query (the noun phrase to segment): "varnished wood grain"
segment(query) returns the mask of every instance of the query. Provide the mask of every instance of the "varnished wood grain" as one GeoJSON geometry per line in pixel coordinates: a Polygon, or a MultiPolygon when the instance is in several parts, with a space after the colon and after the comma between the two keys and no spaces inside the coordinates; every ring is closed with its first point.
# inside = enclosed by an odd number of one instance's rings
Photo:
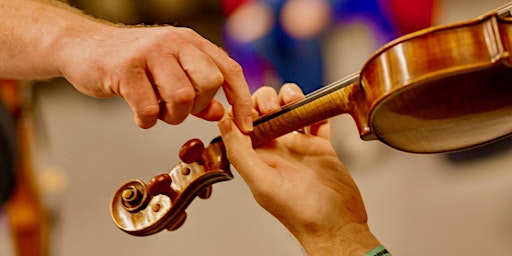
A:
{"type": "MultiPolygon", "coordinates": [[[[377,139],[390,146],[399,150],[418,153],[438,153],[465,149],[494,141],[512,133],[512,78],[510,52],[512,40],[510,11],[512,4],[505,8],[466,22],[430,28],[407,35],[391,42],[380,49],[364,64],[360,72],[336,82],[308,95],[302,100],[288,104],[278,111],[258,118],[254,123],[254,130],[250,135],[253,141],[253,146],[257,147],[278,137],[293,131],[341,114],[348,114],[353,117],[361,138],[365,140],[377,139]]],[[[169,173],[173,181],[172,189],[177,192],[175,198],[163,195],[152,196],[147,204],[135,210],[122,204],[122,196],[126,183],[115,193],[112,203],[112,216],[119,228],[132,235],[149,235],[166,228],[173,230],[183,224],[186,207],[200,191],[219,181],[230,179],[229,167],[221,140],[216,140],[209,145],[205,153],[198,157],[201,148],[189,156],[183,157],[188,164],[182,162],[169,173]],[[184,173],[183,168],[191,168],[184,173]]],[[[190,143],[185,150],[192,148],[190,143]]]]}
{"type": "Polygon", "coordinates": [[[492,12],[475,20],[430,28],[407,35],[389,43],[376,52],[364,65],[359,74],[359,80],[353,80],[349,86],[323,91],[320,98],[316,93],[314,100],[310,100],[310,94],[304,100],[286,107],[288,111],[281,111],[256,121],[255,131],[252,135],[255,146],[297,129],[327,118],[342,114],[349,114],[354,118],[362,139],[367,140],[377,139],[390,146],[399,150],[417,153],[436,153],[460,150],[484,144],[509,135],[512,131],[512,73],[510,69],[511,21],[509,17],[498,17],[497,13],[492,12]]]}

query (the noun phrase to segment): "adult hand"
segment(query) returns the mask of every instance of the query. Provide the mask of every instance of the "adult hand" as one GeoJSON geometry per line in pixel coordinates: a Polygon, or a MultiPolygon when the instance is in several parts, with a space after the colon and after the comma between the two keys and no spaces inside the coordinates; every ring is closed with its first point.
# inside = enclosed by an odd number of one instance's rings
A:
{"type": "MultiPolygon", "coordinates": [[[[328,121],[311,125],[309,134],[292,132],[256,149],[252,148],[250,137],[242,133],[234,124],[232,119],[227,116],[218,123],[227,151],[228,159],[248,185],[258,203],[287,227],[302,245],[309,255],[363,255],[379,244],[368,228],[366,211],[358,188],[346,169],[337,156],[330,141],[330,126],[328,121]]],[[[260,115],[277,110],[282,105],[304,96],[299,87],[293,84],[285,84],[278,95],[272,88],[263,87],[253,94],[254,108],[260,115]]]]}
{"type": "Polygon", "coordinates": [[[179,124],[190,114],[208,120],[219,120],[224,112],[224,108],[214,97],[222,85],[229,102],[234,106],[236,123],[246,132],[250,131],[253,121],[247,117],[251,114],[250,94],[240,65],[228,56],[224,51],[189,28],[183,28],[170,26],[156,27],[120,27],[102,26],[102,28],[78,35],[65,42],[67,46],[60,56],[63,61],[60,69],[64,77],[81,92],[89,96],[100,97],[118,95],[125,99],[133,110],[135,122],[142,128],[152,127],[159,118],[169,124],[179,124]]]}
{"type": "Polygon", "coordinates": [[[170,124],[178,124],[191,114],[207,120],[219,120],[224,112],[224,108],[214,97],[219,88],[223,87],[228,101],[234,108],[235,122],[246,133],[252,129],[250,93],[242,72],[242,68],[221,49],[189,28],[182,28],[170,26],[157,26],[151,27],[139,26],[131,27],[112,24],[86,16],[79,11],[60,1],[8,0],[0,0],[0,77],[16,79],[44,79],[63,76],[77,89],[84,94],[95,97],[122,96],[133,109],[135,121],[142,128],[150,128],[160,119],[170,124]]]}

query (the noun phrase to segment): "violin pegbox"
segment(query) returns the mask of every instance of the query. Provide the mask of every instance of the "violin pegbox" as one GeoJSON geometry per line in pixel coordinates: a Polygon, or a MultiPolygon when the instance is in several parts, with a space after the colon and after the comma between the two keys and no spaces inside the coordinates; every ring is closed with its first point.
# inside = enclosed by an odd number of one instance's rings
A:
{"type": "Polygon", "coordinates": [[[153,177],[147,184],[139,180],[131,180],[119,187],[113,196],[111,204],[111,216],[117,227],[129,234],[137,236],[145,236],[153,234],[165,229],[171,231],[180,227],[184,222],[187,215],[185,211],[188,206],[196,196],[205,199],[210,197],[212,190],[212,184],[223,181],[229,180],[233,178],[227,158],[224,145],[221,139],[217,137],[205,148],[203,143],[198,139],[191,139],[182,146],[179,153],[181,162],[168,172],[153,177]]]}

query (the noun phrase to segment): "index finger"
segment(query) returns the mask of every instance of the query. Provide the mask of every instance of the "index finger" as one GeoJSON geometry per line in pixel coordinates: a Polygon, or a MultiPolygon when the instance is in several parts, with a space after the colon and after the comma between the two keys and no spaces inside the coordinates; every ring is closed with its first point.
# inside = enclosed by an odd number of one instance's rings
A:
{"type": "Polygon", "coordinates": [[[241,65],[227,55],[228,54],[223,50],[198,34],[193,33],[191,36],[196,38],[198,43],[197,47],[209,55],[218,67],[224,77],[224,82],[222,86],[229,104],[233,106],[233,111],[235,123],[245,133],[250,133],[253,129],[253,121],[251,116],[252,112],[251,96],[248,85],[245,79],[241,65]]]}
{"type": "MultiPolygon", "coordinates": [[[[222,86],[229,104],[233,106],[234,119],[236,123],[244,133],[250,133],[253,129],[252,108],[251,97],[248,85],[243,74],[241,66],[233,60],[230,57],[227,63],[231,62],[230,67],[225,68],[221,66],[221,72],[223,72],[225,78],[225,82],[222,86]]],[[[223,65],[220,62],[219,65],[223,65]]]]}

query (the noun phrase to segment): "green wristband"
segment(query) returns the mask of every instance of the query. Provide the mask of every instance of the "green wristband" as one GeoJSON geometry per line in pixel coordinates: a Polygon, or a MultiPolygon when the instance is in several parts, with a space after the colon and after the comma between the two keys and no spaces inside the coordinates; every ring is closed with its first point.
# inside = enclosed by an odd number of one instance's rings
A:
{"type": "Polygon", "coordinates": [[[380,245],[373,249],[364,256],[391,256],[391,255],[387,249],[382,245],[380,245]]]}

